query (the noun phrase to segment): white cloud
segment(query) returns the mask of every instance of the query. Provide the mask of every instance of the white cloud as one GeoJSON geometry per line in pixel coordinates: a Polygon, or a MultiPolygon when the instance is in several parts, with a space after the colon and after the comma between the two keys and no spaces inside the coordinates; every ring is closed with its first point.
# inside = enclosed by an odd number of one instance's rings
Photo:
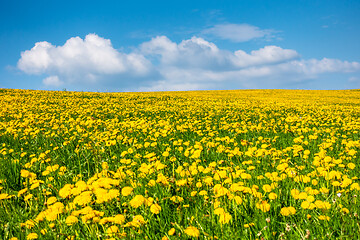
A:
{"type": "Polygon", "coordinates": [[[142,44],[140,47],[142,53],[146,56],[158,57],[159,63],[157,68],[162,78],[154,82],[150,86],[141,88],[141,90],[186,90],[195,89],[253,88],[272,87],[281,88],[282,84],[295,83],[310,79],[316,79],[320,74],[341,72],[345,73],[349,72],[360,71],[360,63],[343,61],[336,59],[332,59],[324,58],[320,60],[314,59],[303,60],[295,50],[282,48],[277,46],[267,46],[247,53],[241,50],[233,52],[219,49],[216,45],[201,38],[193,37],[177,44],[164,36],[160,36],[142,44]]]}
{"type": "Polygon", "coordinates": [[[296,51],[289,49],[285,49],[275,46],[266,46],[249,54],[241,50],[239,50],[233,53],[226,50],[220,50],[215,44],[198,37],[193,37],[187,40],[184,40],[178,44],[173,42],[164,36],[159,36],[148,42],[143,43],[140,48],[143,54],[147,55],[158,56],[162,65],[175,65],[179,67],[184,67],[214,69],[214,68],[223,70],[240,68],[257,65],[268,64],[272,64],[294,59],[299,57],[299,55],[296,51]]]}
{"type": "Polygon", "coordinates": [[[32,49],[21,53],[21,58],[18,62],[18,68],[28,74],[42,74],[59,75],[64,77],[64,79],[71,79],[75,81],[82,78],[97,79],[98,76],[117,74],[128,74],[138,76],[147,75],[151,67],[151,63],[141,55],[136,53],[124,54],[113,48],[110,40],[102,38],[94,34],[88,34],[84,40],[79,37],[70,38],[63,46],[55,46],[48,42],[37,42],[32,49]]]}
{"type": "Polygon", "coordinates": [[[43,81],[43,85],[57,87],[63,86],[69,89],[76,84],[84,89],[135,90],[145,91],[162,90],[230,89],[243,88],[281,88],[288,84],[301,83],[310,79],[315,80],[322,74],[333,73],[347,73],[360,71],[360,63],[325,58],[321,59],[302,59],[294,49],[284,49],[278,46],[269,45],[248,53],[242,50],[232,52],[218,47],[213,43],[198,37],[183,40],[179,43],[174,42],[165,36],[159,36],[141,44],[130,53],[124,53],[114,49],[110,41],[93,34],[88,34],[84,40],[78,37],[69,39],[63,46],[55,46],[47,42],[37,42],[33,48],[22,53],[21,58],[18,62],[18,68],[28,74],[48,75],[43,81]]]}
{"type": "Polygon", "coordinates": [[[277,46],[265,46],[265,47],[258,50],[251,51],[250,55],[241,50],[239,50],[234,53],[235,57],[235,64],[240,67],[244,67],[248,66],[257,65],[269,64],[280,63],[282,62],[291,60],[300,57],[298,53],[294,50],[288,49],[283,49],[277,46]]]}
{"type": "Polygon", "coordinates": [[[206,34],[208,34],[213,35],[217,37],[235,42],[245,42],[253,39],[260,38],[265,38],[269,39],[275,37],[272,35],[276,32],[275,31],[270,29],[261,29],[255,26],[254,26],[247,24],[218,24],[213,27],[206,29],[201,33],[206,34]]]}
{"type": "Polygon", "coordinates": [[[46,86],[51,86],[58,87],[64,84],[65,83],[61,81],[58,76],[50,76],[44,79],[43,80],[43,84],[46,86]]]}

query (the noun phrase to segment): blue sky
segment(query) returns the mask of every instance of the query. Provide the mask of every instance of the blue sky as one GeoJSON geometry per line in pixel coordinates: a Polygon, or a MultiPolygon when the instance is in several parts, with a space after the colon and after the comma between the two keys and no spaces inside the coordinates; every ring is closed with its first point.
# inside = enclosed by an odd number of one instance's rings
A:
{"type": "Polygon", "coordinates": [[[140,91],[267,88],[296,89],[349,89],[360,88],[360,1],[333,0],[273,1],[246,0],[238,1],[183,1],[176,3],[168,1],[11,1],[0,1],[0,88],[60,90],[64,89],[82,91],[140,91]]]}

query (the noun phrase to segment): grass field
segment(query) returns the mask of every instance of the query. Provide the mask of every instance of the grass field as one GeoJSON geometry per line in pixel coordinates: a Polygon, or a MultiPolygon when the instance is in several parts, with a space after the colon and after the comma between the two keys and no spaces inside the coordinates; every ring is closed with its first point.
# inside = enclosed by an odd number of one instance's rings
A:
{"type": "Polygon", "coordinates": [[[339,91],[261,90],[130,93],[95,93],[16,90],[0,89],[0,239],[229,239],[360,239],[359,166],[360,90],[339,91]]]}

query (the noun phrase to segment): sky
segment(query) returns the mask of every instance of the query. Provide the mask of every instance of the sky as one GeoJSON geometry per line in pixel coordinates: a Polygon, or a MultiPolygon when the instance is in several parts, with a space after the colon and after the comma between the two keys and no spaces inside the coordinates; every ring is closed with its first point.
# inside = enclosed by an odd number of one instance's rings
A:
{"type": "Polygon", "coordinates": [[[257,89],[360,89],[360,0],[305,0],[283,1],[278,0],[198,1],[108,1],[67,1],[37,1],[4,0],[0,2],[0,88],[113,92],[146,91],[257,89]]]}

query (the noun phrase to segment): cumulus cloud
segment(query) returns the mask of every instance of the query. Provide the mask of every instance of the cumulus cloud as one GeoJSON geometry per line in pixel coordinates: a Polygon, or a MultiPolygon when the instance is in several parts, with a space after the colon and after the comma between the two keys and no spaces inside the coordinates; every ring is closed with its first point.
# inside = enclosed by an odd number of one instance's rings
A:
{"type": "Polygon", "coordinates": [[[60,87],[64,86],[70,89],[72,84],[81,83],[92,84],[99,87],[92,89],[97,90],[106,85],[106,89],[115,90],[136,90],[143,91],[166,90],[226,89],[245,88],[280,88],[290,83],[297,83],[312,79],[317,79],[319,75],[330,73],[348,73],[360,71],[360,63],[327,58],[319,59],[302,59],[297,51],[290,49],[284,49],[278,46],[269,45],[249,52],[238,50],[233,52],[220,48],[213,43],[199,37],[193,37],[177,43],[164,36],[157,36],[148,41],[141,44],[129,53],[124,53],[114,49],[110,41],[93,34],[88,34],[84,40],[78,37],[71,38],[62,46],[55,46],[47,42],[37,42],[33,48],[22,53],[17,68],[28,74],[48,75],[43,81],[44,86],[60,87]]]}
{"type": "Polygon", "coordinates": [[[261,29],[255,26],[247,24],[219,24],[207,29],[206,29],[202,31],[203,34],[212,35],[216,36],[217,37],[235,42],[245,42],[253,39],[262,38],[267,38],[265,39],[273,38],[274,36],[275,31],[270,29],[261,29]]]}
{"type": "Polygon", "coordinates": [[[54,76],[61,76],[65,79],[70,79],[75,80],[84,78],[88,80],[95,81],[99,76],[119,74],[127,74],[137,76],[147,75],[151,67],[151,63],[146,58],[140,54],[136,53],[125,54],[113,48],[110,40],[100,37],[95,34],[89,34],[83,39],[76,37],[71,38],[62,46],[55,46],[50,43],[45,41],[35,43],[35,45],[31,50],[27,50],[21,53],[21,57],[17,65],[19,69],[28,74],[48,74],[53,76],[52,80],[47,79],[44,83],[56,82],[54,76]]]}
{"type": "Polygon", "coordinates": [[[188,67],[195,68],[214,69],[214,68],[223,70],[240,68],[265,64],[272,64],[294,59],[299,57],[299,55],[296,51],[289,49],[285,49],[275,46],[266,46],[258,50],[253,51],[249,54],[241,50],[234,52],[235,53],[225,50],[220,50],[215,44],[198,37],[193,37],[187,40],[184,40],[178,44],[173,42],[165,36],[158,36],[150,41],[142,44],[140,48],[142,53],[146,55],[153,55],[160,57],[160,62],[164,65],[175,65],[179,67],[188,67]]]}
{"type": "Polygon", "coordinates": [[[54,87],[58,87],[62,85],[63,85],[63,83],[59,78],[58,76],[50,76],[44,79],[43,80],[43,84],[46,86],[54,87]]]}
{"type": "Polygon", "coordinates": [[[254,88],[280,88],[285,84],[290,83],[295,83],[311,79],[316,79],[320,74],[331,73],[346,73],[360,71],[360,63],[324,58],[320,60],[316,59],[301,59],[299,54],[295,50],[289,49],[284,49],[278,46],[267,46],[247,53],[241,49],[234,52],[220,49],[213,43],[207,41],[202,38],[194,37],[190,39],[184,40],[177,44],[164,36],[158,36],[140,46],[141,52],[146,56],[157,57],[159,62],[157,68],[163,79],[156,81],[150,86],[141,88],[141,90],[172,90],[209,89],[254,88]]]}

